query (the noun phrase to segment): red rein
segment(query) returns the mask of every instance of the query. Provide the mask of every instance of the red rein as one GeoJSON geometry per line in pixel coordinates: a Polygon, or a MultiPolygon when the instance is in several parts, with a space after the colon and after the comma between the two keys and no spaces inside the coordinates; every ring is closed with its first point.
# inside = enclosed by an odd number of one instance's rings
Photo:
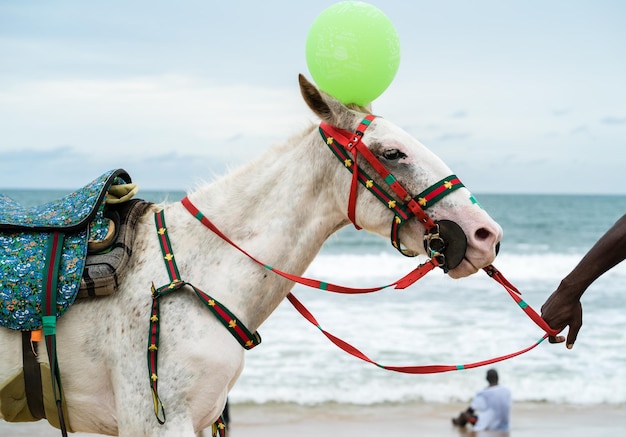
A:
{"type": "MultiPolygon", "coordinates": [[[[545,335],[531,346],[516,352],[482,361],[457,365],[390,366],[382,365],[372,360],[358,349],[323,329],[314,317],[291,292],[286,297],[301,315],[320,330],[330,341],[346,352],[362,360],[391,371],[414,374],[424,374],[445,372],[473,368],[491,364],[520,355],[534,348],[549,336],[557,335],[558,331],[551,329],[538,313],[531,308],[521,297],[521,292],[508,281],[494,266],[490,265],[483,269],[488,275],[501,284],[518,305],[539,327],[545,331],[545,335]]],[[[197,219],[205,226],[233,247],[261,266],[291,281],[310,287],[337,293],[356,294],[373,292],[392,287],[398,289],[403,289],[411,285],[436,267],[438,263],[435,259],[431,259],[424,263],[402,278],[388,285],[370,288],[354,288],[341,286],[313,279],[306,278],[284,272],[263,263],[251,255],[232,241],[224,234],[200,211],[193,204],[187,196],[182,201],[183,206],[197,219]]]]}

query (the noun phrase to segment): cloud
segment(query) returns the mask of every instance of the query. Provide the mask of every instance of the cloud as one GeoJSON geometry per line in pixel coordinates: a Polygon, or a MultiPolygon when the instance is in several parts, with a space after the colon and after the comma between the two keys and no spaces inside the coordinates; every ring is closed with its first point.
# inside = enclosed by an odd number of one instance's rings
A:
{"type": "Polygon", "coordinates": [[[558,117],[570,114],[570,110],[568,109],[556,109],[552,111],[552,114],[557,117],[558,117]]]}
{"type": "Polygon", "coordinates": [[[462,110],[458,110],[450,115],[450,118],[456,118],[456,119],[460,118],[464,118],[468,116],[468,115],[467,111],[462,110]]]}
{"type": "MultiPolygon", "coordinates": [[[[185,173],[190,174],[190,163],[206,162],[213,166],[233,165],[255,157],[264,149],[291,136],[305,127],[313,117],[301,99],[296,84],[291,88],[262,87],[251,84],[217,85],[210,80],[193,76],[162,75],[119,79],[95,80],[90,79],[28,80],[20,84],[0,85],[0,93],[3,103],[0,108],[0,168],[6,172],[0,176],[0,188],[19,178],[29,187],[36,178],[40,179],[38,186],[50,184],[69,185],[72,172],[76,179],[93,179],[93,174],[81,173],[82,169],[102,168],[101,162],[110,162],[113,167],[144,162],[155,162],[162,158],[166,161],[188,158],[185,173]],[[20,178],[15,168],[37,168],[29,177],[20,178]],[[47,168],[51,166],[70,171],[61,177],[47,168]],[[169,155],[174,150],[177,156],[169,155]]],[[[190,178],[172,177],[172,184],[189,185],[190,178]]],[[[205,174],[202,168],[196,168],[199,174],[205,174]]]]}
{"type": "Polygon", "coordinates": [[[143,157],[120,157],[113,155],[104,157],[85,154],[71,147],[64,146],[43,152],[35,150],[17,151],[13,150],[0,153],[0,189],[13,188],[42,189],[66,189],[71,190],[81,187],[108,170],[115,168],[124,168],[139,186],[152,190],[187,190],[204,181],[208,181],[225,172],[229,164],[226,160],[198,155],[170,152],[143,157]]]}
{"type": "Polygon", "coordinates": [[[574,135],[579,134],[586,133],[590,131],[586,125],[581,125],[574,128],[570,131],[570,134],[574,135]]]}
{"type": "Polygon", "coordinates": [[[607,116],[607,117],[602,118],[601,121],[603,124],[612,125],[622,125],[626,124],[626,117],[607,116]]]}
{"type": "Polygon", "coordinates": [[[0,112],[5,120],[23,118],[29,123],[47,128],[60,123],[76,127],[100,125],[105,123],[115,128],[155,129],[166,125],[171,128],[192,129],[197,136],[219,138],[231,137],[233,132],[242,128],[242,119],[248,128],[258,133],[271,133],[275,131],[275,120],[284,125],[306,111],[305,105],[299,101],[297,88],[273,88],[250,85],[218,85],[209,80],[191,76],[170,75],[101,80],[53,80],[29,81],[0,91],[7,110],[0,112]]]}
{"type": "Polygon", "coordinates": [[[460,141],[469,139],[471,136],[471,134],[467,132],[459,132],[457,133],[446,133],[436,138],[436,141],[460,141]]]}
{"type": "Polygon", "coordinates": [[[2,151],[0,149],[0,163],[6,164],[38,161],[52,161],[62,159],[69,154],[74,153],[74,152],[71,146],[58,146],[50,149],[36,150],[38,149],[29,149],[19,150],[15,149],[2,151]]]}

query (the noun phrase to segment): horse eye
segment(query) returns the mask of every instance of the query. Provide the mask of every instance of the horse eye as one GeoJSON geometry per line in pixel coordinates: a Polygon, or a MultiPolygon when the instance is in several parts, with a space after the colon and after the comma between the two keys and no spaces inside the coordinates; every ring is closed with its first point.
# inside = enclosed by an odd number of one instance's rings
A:
{"type": "Polygon", "coordinates": [[[388,149],[383,152],[383,157],[388,160],[398,160],[402,158],[406,157],[406,155],[397,149],[388,149]]]}

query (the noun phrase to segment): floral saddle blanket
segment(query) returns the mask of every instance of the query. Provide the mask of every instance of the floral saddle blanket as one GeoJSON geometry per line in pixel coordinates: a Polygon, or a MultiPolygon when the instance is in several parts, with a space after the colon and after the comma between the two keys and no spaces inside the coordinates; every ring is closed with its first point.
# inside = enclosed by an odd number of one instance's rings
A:
{"type": "Polygon", "coordinates": [[[0,326],[23,331],[33,331],[41,328],[43,315],[61,317],[75,300],[79,292],[88,254],[107,250],[116,232],[111,212],[118,205],[129,200],[136,193],[137,188],[126,171],[118,169],[107,172],[82,188],[62,198],[39,206],[27,208],[7,196],[0,194],[0,326]]]}

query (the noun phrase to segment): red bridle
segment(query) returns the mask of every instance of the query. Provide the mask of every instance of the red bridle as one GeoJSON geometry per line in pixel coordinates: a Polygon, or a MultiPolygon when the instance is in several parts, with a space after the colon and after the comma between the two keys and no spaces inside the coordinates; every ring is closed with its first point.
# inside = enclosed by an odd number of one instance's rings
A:
{"type": "Polygon", "coordinates": [[[361,122],[354,133],[336,127],[324,122],[320,123],[319,131],[326,143],[338,158],[342,160],[346,168],[352,172],[352,182],[350,186],[350,198],[348,204],[348,216],[356,228],[361,229],[356,223],[356,210],[357,182],[361,182],[368,190],[372,190],[375,182],[366,175],[362,176],[358,163],[359,153],[366,160],[391,189],[404,205],[405,209],[398,208],[391,196],[385,196],[388,201],[388,207],[405,222],[412,214],[423,224],[428,232],[436,227],[435,223],[426,213],[420,204],[426,207],[430,206],[440,199],[463,185],[459,179],[454,177],[444,179],[413,198],[409,193],[376,157],[368,147],[362,142],[365,131],[376,117],[375,115],[366,115],[361,122]],[[354,157],[351,161],[345,154],[337,153],[337,148],[332,146],[341,146],[354,157]],[[427,193],[432,194],[431,198],[423,197],[427,193]],[[404,211],[409,210],[408,216],[404,211]],[[445,187],[443,181],[447,181],[445,187]]]}
{"type": "Polygon", "coordinates": [[[349,131],[337,128],[324,122],[320,123],[320,132],[329,147],[334,143],[339,145],[352,154],[353,160],[347,159],[343,161],[346,168],[352,172],[352,178],[348,208],[348,217],[357,229],[361,229],[356,222],[356,209],[357,187],[359,180],[369,189],[366,183],[374,181],[366,177],[365,182],[359,176],[358,154],[361,154],[401,200],[412,214],[416,216],[420,222],[424,224],[427,231],[432,229],[436,226],[434,222],[411,196],[408,192],[380,162],[362,141],[364,133],[376,116],[368,115],[361,121],[354,134],[349,131]]]}
{"type": "MultiPolygon", "coordinates": [[[[354,133],[333,126],[323,122],[320,124],[319,131],[325,142],[335,155],[352,174],[348,205],[348,217],[356,229],[361,229],[356,222],[356,205],[359,182],[394,213],[390,235],[392,245],[405,256],[414,256],[418,254],[402,248],[399,233],[401,226],[414,216],[425,228],[425,247],[430,258],[437,258],[438,263],[446,272],[457,265],[450,266],[445,255],[447,244],[440,228],[440,222],[432,220],[425,210],[452,192],[464,186],[456,175],[451,175],[437,182],[413,197],[387,168],[383,165],[362,140],[365,131],[374,119],[375,115],[366,115],[354,133]],[[391,190],[395,196],[391,195],[359,166],[358,160],[359,155],[363,157],[391,190]]],[[[448,235],[453,234],[464,241],[458,246],[463,251],[454,258],[457,264],[462,260],[466,246],[466,238],[459,226],[452,222],[446,220],[445,227],[448,235]]]]}

